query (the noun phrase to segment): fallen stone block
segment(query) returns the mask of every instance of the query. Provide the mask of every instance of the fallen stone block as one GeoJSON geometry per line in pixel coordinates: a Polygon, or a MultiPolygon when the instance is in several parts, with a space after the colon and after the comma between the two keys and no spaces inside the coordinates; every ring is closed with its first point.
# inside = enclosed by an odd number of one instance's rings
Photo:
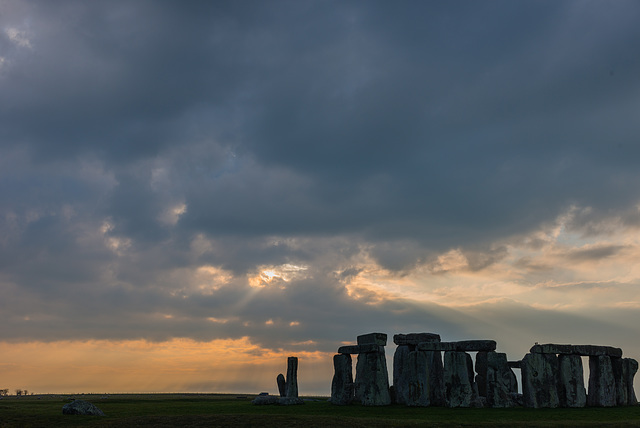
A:
{"type": "Polygon", "coordinates": [[[75,400],[72,402],[64,405],[61,412],[65,415],[82,415],[101,416],[105,416],[102,410],[93,404],[83,400],[75,400]]]}

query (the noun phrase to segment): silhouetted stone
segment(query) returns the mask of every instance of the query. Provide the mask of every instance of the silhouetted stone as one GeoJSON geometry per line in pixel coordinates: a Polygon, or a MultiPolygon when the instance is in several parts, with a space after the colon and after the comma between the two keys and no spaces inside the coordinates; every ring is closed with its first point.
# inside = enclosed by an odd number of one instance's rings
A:
{"type": "Polygon", "coordinates": [[[361,335],[357,337],[357,345],[371,345],[386,346],[387,342],[387,335],[384,333],[368,333],[370,334],[361,335]]]}
{"type": "MultiPolygon", "coordinates": [[[[501,408],[512,407],[514,404],[512,397],[512,393],[517,393],[517,380],[515,375],[507,363],[507,358],[505,353],[487,352],[486,355],[487,362],[486,377],[486,406],[496,408],[501,408]]],[[[481,388],[478,384],[478,390],[481,388]]]]}
{"type": "Polygon", "coordinates": [[[349,345],[343,346],[338,348],[338,353],[343,354],[357,354],[371,352],[378,352],[382,346],[374,344],[367,344],[365,345],[349,345]]]}
{"type": "Polygon", "coordinates": [[[285,396],[289,398],[297,398],[298,396],[297,372],[298,366],[298,357],[288,357],[287,362],[287,366],[286,387],[285,396]]]}
{"type": "Polygon", "coordinates": [[[616,403],[619,406],[634,405],[637,403],[633,386],[633,380],[638,368],[638,364],[636,360],[628,358],[611,358],[613,372],[615,380],[616,390],[616,403]]]}
{"type": "Polygon", "coordinates": [[[420,343],[417,347],[418,350],[425,351],[446,351],[469,352],[492,351],[496,349],[497,345],[495,341],[491,340],[467,340],[469,341],[447,342],[426,342],[420,343]]]}
{"type": "Polygon", "coordinates": [[[586,391],[584,385],[584,378],[582,360],[579,355],[572,355],[562,354],[558,356],[559,370],[558,391],[561,407],[584,407],[586,404],[586,391]]]}
{"type": "Polygon", "coordinates": [[[334,369],[334,375],[331,388],[331,403],[337,405],[346,405],[351,403],[354,398],[354,386],[352,374],[352,357],[348,354],[340,354],[333,357],[334,369]]]}
{"type": "Polygon", "coordinates": [[[402,345],[397,348],[394,358],[394,386],[396,402],[400,404],[404,404],[408,406],[429,406],[431,403],[430,396],[430,392],[433,387],[430,382],[429,375],[432,356],[430,352],[413,351],[409,350],[409,345],[402,345]]]}
{"type": "Polygon", "coordinates": [[[449,407],[470,407],[479,405],[479,398],[477,388],[474,381],[473,363],[470,355],[465,352],[447,351],[444,358],[444,383],[446,400],[449,407]]]}
{"type": "Polygon", "coordinates": [[[634,389],[634,377],[638,370],[638,362],[634,359],[628,358],[623,359],[623,361],[626,366],[626,373],[627,395],[627,405],[634,405],[638,403],[634,389]]]}
{"type": "Polygon", "coordinates": [[[523,404],[525,407],[538,408],[544,407],[551,408],[559,407],[559,399],[557,387],[558,371],[558,359],[555,354],[535,353],[530,353],[525,355],[522,361],[522,376],[523,404]]]}
{"type": "Polygon", "coordinates": [[[277,377],[277,384],[280,397],[282,397],[286,396],[286,382],[285,378],[283,374],[279,374],[277,377]]]}
{"type": "Polygon", "coordinates": [[[65,415],[81,415],[102,416],[106,415],[97,407],[91,403],[81,400],[75,400],[72,402],[64,405],[61,412],[65,415]]]}
{"type": "Polygon", "coordinates": [[[597,407],[611,407],[616,405],[616,391],[615,380],[610,356],[602,355],[589,357],[589,367],[590,371],[589,382],[589,392],[587,398],[587,405],[597,407]]]}
{"type": "Polygon", "coordinates": [[[416,346],[420,343],[427,342],[440,342],[441,340],[440,335],[433,333],[410,333],[406,334],[397,334],[393,336],[393,343],[399,346],[405,345],[416,346]]]}
{"type": "Polygon", "coordinates": [[[381,345],[378,352],[359,353],[356,365],[355,394],[355,399],[364,405],[371,406],[387,405],[391,403],[391,399],[389,391],[388,373],[384,349],[381,345]]]}
{"type": "Polygon", "coordinates": [[[476,373],[475,380],[478,390],[479,395],[482,397],[487,397],[487,365],[488,367],[487,357],[488,351],[483,351],[476,354],[475,365],[475,371],[476,373]]]}
{"type": "Polygon", "coordinates": [[[553,344],[537,344],[530,348],[530,353],[557,354],[571,354],[583,356],[599,356],[622,357],[622,349],[608,346],[586,345],[553,344]]]}

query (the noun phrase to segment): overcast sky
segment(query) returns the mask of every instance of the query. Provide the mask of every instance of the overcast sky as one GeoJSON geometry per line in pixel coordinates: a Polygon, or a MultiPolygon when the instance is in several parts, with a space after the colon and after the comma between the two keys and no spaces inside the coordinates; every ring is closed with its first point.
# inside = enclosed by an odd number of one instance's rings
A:
{"type": "MultiPolygon", "coordinates": [[[[338,346],[368,332],[436,332],[446,340],[493,338],[510,359],[520,359],[534,342],[589,343],[622,347],[628,357],[640,358],[640,185],[640,3],[636,1],[224,1],[0,1],[0,347],[5,358],[0,375],[17,386],[52,391],[58,388],[143,388],[107,382],[104,373],[90,383],[41,382],[58,368],[87,356],[112,352],[113,359],[102,363],[106,372],[131,361],[124,347],[176,380],[182,366],[210,352],[241,364],[286,366],[284,356],[298,354],[323,367],[304,384],[304,358],[300,363],[300,391],[329,393],[332,355],[338,346]],[[29,366],[45,370],[27,385],[29,366]],[[36,358],[58,351],[60,359],[46,363],[36,358]]],[[[212,374],[208,384],[199,376],[184,384],[148,383],[148,391],[275,388],[275,375],[268,369],[265,384],[217,383],[226,373],[212,374]]]]}

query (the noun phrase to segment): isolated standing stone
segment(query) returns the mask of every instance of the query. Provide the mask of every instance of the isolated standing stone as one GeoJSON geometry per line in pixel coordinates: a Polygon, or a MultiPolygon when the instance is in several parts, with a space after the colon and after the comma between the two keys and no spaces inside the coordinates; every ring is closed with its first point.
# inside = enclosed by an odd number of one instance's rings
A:
{"type": "Polygon", "coordinates": [[[346,405],[351,403],[354,398],[354,386],[352,374],[352,357],[348,354],[338,354],[333,356],[334,370],[334,374],[331,389],[331,403],[337,405],[346,405]]]}
{"type": "Polygon", "coordinates": [[[530,353],[525,355],[521,363],[523,398],[523,406],[533,408],[542,408],[540,407],[555,408],[560,405],[557,387],[558,371],[558,359],[555,354],[535,353],[530,353]]]}
{"type": "Polygon", "coordinates": [[[611,357],[603,355],[589,357],[589,367],[590,371],[589,382],[589,392],[587,398],[587,405],[597,407],[611,407],[616,405],[616,387],[611,357]]]}
{"type": "Polygon", "coordinates": [[[289,398],[297,398],[298,396],[297,372],[298,366],[298,357],[288,357],[287,364],[286,391],[285,396],[289,398]]]}
{"type": "Polygon", "coordinates": [[[579,355],[568,355],[562,354],[558,356],[559,368],[559,373],[558,390],[561,407],[584,407],[586,404],[586,391],[584,385],[584,380],[582,360],[579,355]]]}
{"type": "Polygon", "coordinates": [[[64,405],[62,411],[63,415],[83,415],[102,416],[106,415],[97,407],[91,403],[81,400],[76,400],[72,402],[64,405]]]}
{"type": "Polygon", "coordinates": [[[377,352],[359,353],[356,365],[355,394],[355,400],[360,402],[364,405],[371,406],[390,405],[391,399],[389,389],[388,374],[384,348],[380,345],[377,352]]]}
{"type": "Polygon", "coordinates": [[[444,359],[444,383],[446,394],[447,405],[450,407],[470,407],[476,405],[479,401],[477,387],[474,381],[473,363],[470,355],[465,352],[451,351],[446,351],[444,359]]]}
{"type": "Polygon", "coordinates": [[[287,382],[284,378],[284,376],[281,372],[276,379],[276,381],[278,385],[278,392],[280,395],[280,397],[284,397],[287,393],[287,382]]]}

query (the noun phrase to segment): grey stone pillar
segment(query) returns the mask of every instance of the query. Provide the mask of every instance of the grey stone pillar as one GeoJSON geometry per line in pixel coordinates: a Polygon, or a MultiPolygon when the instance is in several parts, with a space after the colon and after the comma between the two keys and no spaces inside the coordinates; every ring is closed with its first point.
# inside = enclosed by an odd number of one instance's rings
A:
{"type": "Polygon", "coordinates": [[[589,383],[589,392],[587,398],[587,405],[597,407],[611,407],[617,405],[616,392],[616,387],[611,357],[605,355],[589,356],[589,366],[590,370],[589,383]]]}
{"type": "Polygon", "coordinates": [[[378,350],[373,352],[359,353],[356,365],[355,394],[355,400],[367,406],[374,406],[387,405],[391,404],[391,399],[389,389],[388,373],[384,348],[383,346],[377,346],[378,350]]]}
{"type": "Polygon", "coordinates": [[[551,408],[556,408],[560,405],[557,387],[558,371],[558,357],[554,354],[530,353],[525,355],[521,363],[523,396],[523,404],[525,407],[536,408],[546,407],[551,408]]]}
{"type": "Polygon", "coordinates": [[[333,357],[334,369],[334,375],[331,388],[331,403],[337,405],[346,405],[351,403],[354,398],[354,386],[352,372],[352,359],[350,354],[338,354],[333,357]]]}
{"type": "Polygon", "coordinates": [[[513,388],[517,391],[517,381],[515,375],[508,364],[506,353],[499,353],[491,351],[486,353],[486,404],[488,407],[499,408],[513,407],[514,403],[512,397],[513,388]]]}
{"type": "Polygon", "coordinates": [[[286,381],[286,397],[291,398],[297,398],[298,396],[297,372],[298,366],[298,357],[288,357],[287,364],[288,362],[286,381]]]}
{"type": "Polygon", "coordinates": [[[478,390],[474,380],[473,362],[470,355],[465,352],[453,351],[446,351],[444,359],[444,383],[446,400],[449,407],[468,407],[477,406],[479,402],[478,390]]]}
{"type": "Polygon", "coordinates": [[[559,366],[559,375],[558,390],[561,407],[586,407],[586,391],[584,385],[584,377],[582,361],[580,355],[572,355],[562,354],[558,356],[559,366]]]}

